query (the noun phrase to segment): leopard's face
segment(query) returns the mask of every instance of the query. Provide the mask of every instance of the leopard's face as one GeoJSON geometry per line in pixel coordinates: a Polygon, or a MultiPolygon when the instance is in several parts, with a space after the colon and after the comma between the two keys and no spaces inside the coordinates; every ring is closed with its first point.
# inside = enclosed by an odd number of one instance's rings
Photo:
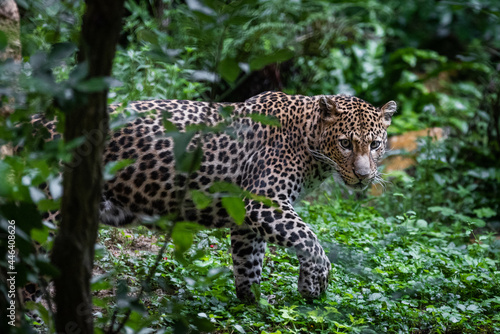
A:
{"type": "Polygon", "coordinates": [[[338,174],[343,182],[349,187],[356,190],[364,189],[374,182],[379,181],[379,173],[377,167],[378,162],[385,152],[387,137],[387,128],[391,122],[391,118],[396,109],[396,103],[391,101],[380,108],[376,108],[359,98],[347,96],[335,96],[331,97],[322,97],[319,102],[321,116],[322,130],[319,145],[322,153],[327,159],[338,174]]]}

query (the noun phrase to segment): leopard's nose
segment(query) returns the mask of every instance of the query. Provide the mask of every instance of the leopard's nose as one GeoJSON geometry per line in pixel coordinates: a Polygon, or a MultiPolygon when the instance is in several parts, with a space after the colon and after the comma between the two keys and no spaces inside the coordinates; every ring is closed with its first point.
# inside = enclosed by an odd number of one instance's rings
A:
{"type": "Polygon", "coordinates": [[[357,156],[354,161],[353,167],[353,171],[356,176],[361,180],[365,179],[369,177],[371,173],[370,164],[370,158],[368,154],[363,154],[357,156]]]}
{"type": "Polygon", "coordinates": [[[365,169],[360,170],[356,171],[357,170],[353,169],[353,172],[358,179],[363,180],[369,177],[370,175],[370,171],[365,169]]]}

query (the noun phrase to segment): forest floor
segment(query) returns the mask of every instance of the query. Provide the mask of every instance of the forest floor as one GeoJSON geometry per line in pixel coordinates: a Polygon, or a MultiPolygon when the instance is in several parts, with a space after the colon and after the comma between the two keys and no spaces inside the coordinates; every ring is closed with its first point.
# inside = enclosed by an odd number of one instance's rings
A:
{"type": "MultiPolygon", "coordinates": [[[[259,304],[253,306],[243,305],[237,300],[232,279],[229,235],[227,230],[206,230],[198,233],[191,248],[180,259],[174,255],[174,244],[169,244],[154,275],[153,288],[141,298],[144,307],[134,309],[137,315],[128,320],[127,327],[147,326],[172,332],[182,330],[223,333],[349,333],[495,333],[500,331],[500,264],[494,257],[500,249],[500,241],[492,234],[475,236],[480,241],[469,243],[471,230],[460,229],[418,219],[410,214],[385,218],[363,201],[345,200],[332,201],[324,204],[304,203],[299,211],[304,220],[310,224],[320,239],[332,262],[331,280],[326,295],[308,305],[297,292],[298,262],[294,254],[288,250],[272,246],[267,251],[263,271],[259,304]]],[[[136,295],[154,263],[163,237],[142,227],[129,230],[101,229],[100,240],[106,246],[98,251],[97,273],[108,283],[96,284],[95,300],[98,322],[106,323],[115,305],[122,305],[124,296],[119,293],[124,281],[130,297],[136,295]]]]}

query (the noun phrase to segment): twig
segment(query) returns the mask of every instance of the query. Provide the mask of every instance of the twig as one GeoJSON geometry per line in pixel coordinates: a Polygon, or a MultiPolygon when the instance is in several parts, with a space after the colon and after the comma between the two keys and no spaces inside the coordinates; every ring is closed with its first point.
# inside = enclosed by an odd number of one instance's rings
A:
{"type": "MultiPolygon", "coordinates": [[[[158,266],[162,258],[167,246],[168,241],[171,236],[171,230],[165,235],[165,239],[161,248],[157,255],[157,257],[149,273],[146,277],[146,282],[141,287],[138,294],[136,299],[140,300],[144,292],[145,286],[149,286],[152,278],[155,273],[158,266]]],[[[129,307],[126,312],[124,317],[119,324],[118,328],[114,331],[113,329],[116,319],[117,314],[117,310],[114,311],[112,317],[110,326],[105,333],[108,334],[117,334],[121,331],[128,320],[131,314],[131,310],[129,307]]]]}

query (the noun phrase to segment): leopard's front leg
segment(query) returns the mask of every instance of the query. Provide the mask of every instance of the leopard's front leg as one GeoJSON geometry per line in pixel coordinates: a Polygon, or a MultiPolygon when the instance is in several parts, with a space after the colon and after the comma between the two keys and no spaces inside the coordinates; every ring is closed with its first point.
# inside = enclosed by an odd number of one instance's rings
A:
{"type": "Polygon", "coordinates": [[[235,226],[231,228],[231,243],[233,263],[233,268],[237,297],[241,300],[247,303],[251,303],[255,302],[255,296],[251,289],[254,284],[260,285],[263,261],[265,253],[266,242],[260,235],[245,225],[242,226],[235,226]]]}
{"type": "Polygon", "coordinates": [[[268,242],[281,246],[294,249],[298,257],[300,265],[300,273],[298,283],[298,289],[302,296],[307,299],[316,298],[326,290],[331,264],[319,242],[316,236],[298,215],[290,204],[286,203],[281,203],[280,208],[269,208],[258,202],[251,201],[247,206],[247,223],[252,230],[259,234],[262,239],[268,242]]]}

